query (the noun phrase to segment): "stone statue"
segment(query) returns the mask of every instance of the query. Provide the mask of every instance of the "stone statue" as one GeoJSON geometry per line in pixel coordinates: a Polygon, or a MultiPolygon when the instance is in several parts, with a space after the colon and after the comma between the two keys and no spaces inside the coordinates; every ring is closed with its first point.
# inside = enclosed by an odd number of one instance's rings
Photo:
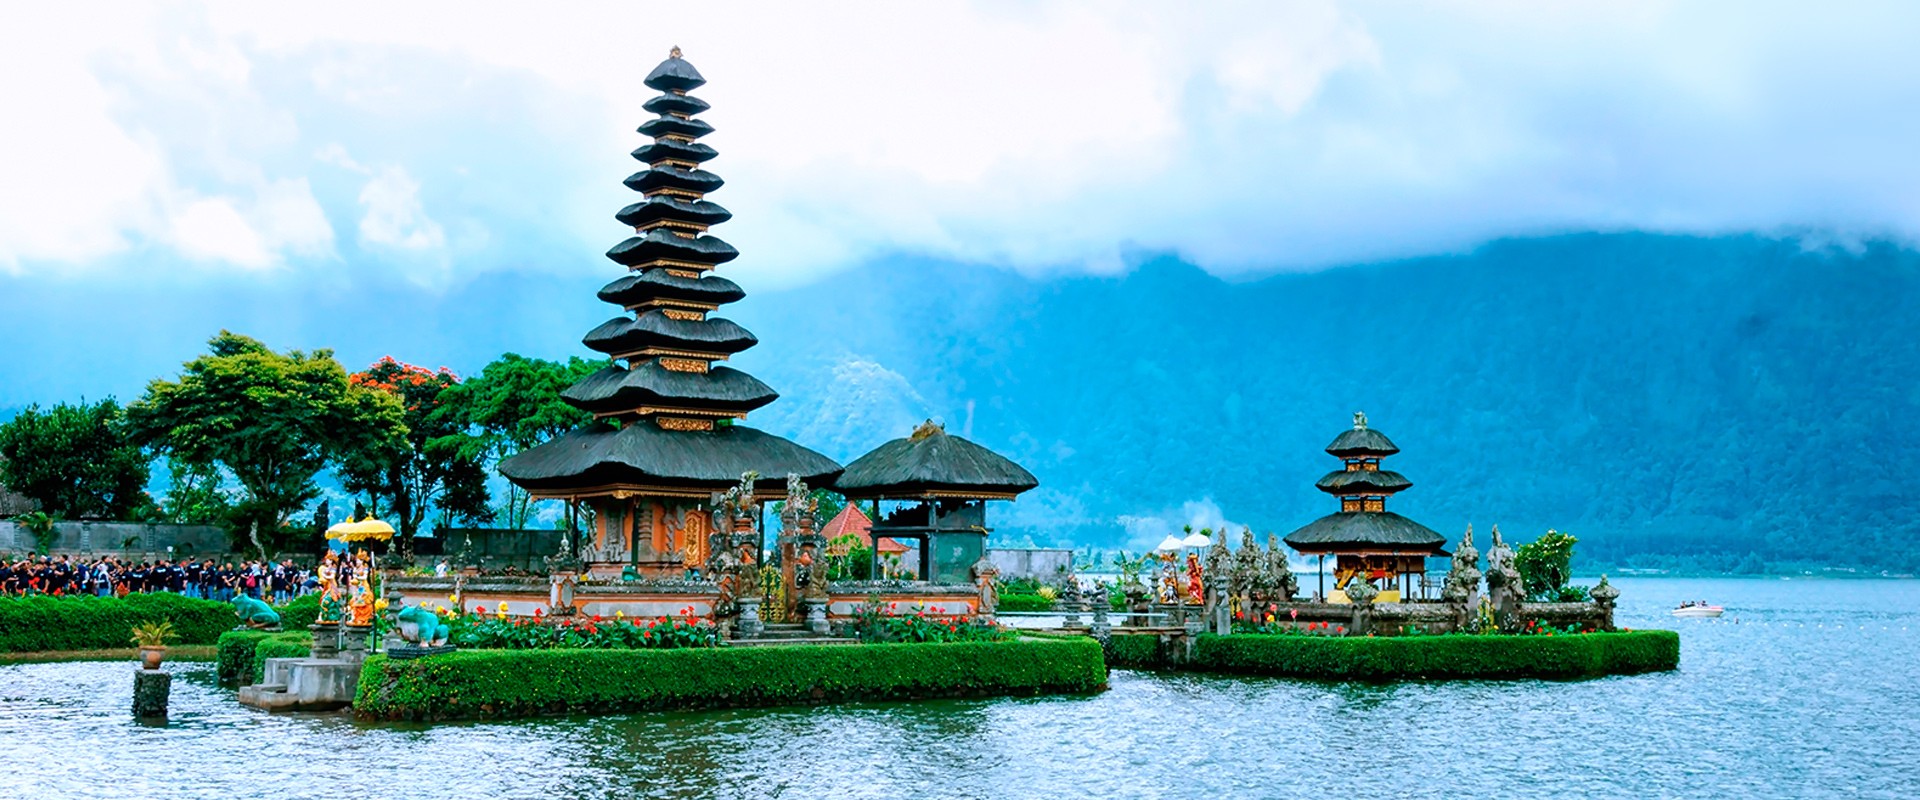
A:
{"type": "Polygon", "coordinates": [[[1232,598],[1237,601],[1241,611],[1251,612],[1252,600],[1263,572],[1263,560],[1250,529],[1243,529],[1241,540],[1236,553],[1229,583],[1229,591],[1232,598]]]}
{"type": "Polygon", "coordinates": [[[1077,577],[1070,571],[1064,575],[1064,579],[1057,596],[1059,607],[1066,613],[1062,624],[1067,627],[1076,627],[1080,624],[1078,614],[1083,604],[1083,596],[1077,577]]]}
{"type": "Polygon", "coordinates": [[[1473,532],[1470,524],[1453,554],[1451,565],[1442,590],[1442,601],[1470,605],[1480,590],[1481,573],[1478,567],[1479,554],[1473,543],[1473,532]]]}
{"type": "Polygon", "coordinates": [[[1373,601],[1380,594],[1365,571],[1360,571],[1349,581],[1346,590],[1352,606],[1352,615],[1349,630],[1351,635],[1359,636],[1372,633],[1374,608],[1373,601]]]}
{"type": "Polygon", "coordinates": [[[977,613],[981,615],[992,615],[996,611],[999,591],[996,582],[1001,570],[984,554],[971,566],[970,571],[977,585],[977,613]]]}
{"type": "Polygon", "coordinates": [[[1365,413],[1360,411],[1356,411],[1353,416],[1353,426],[1355,430],[1366,430],[1368,427],[1368,421],[1365,413]]]}
{"type": "Polygon", "coordinates": [[[1487,557],[1488,564],[1486,576],[1488,591],[1501,628],[1510,630],[1517,625],[1521,602],[1525,596],[1523,582],[1515,564],[1513,551],[1503,542],[1496,524],[1491,530],[1492,544],[1487,557]]]}
{"type": "Polygon", "coordinates": [[[233,600],[237,616],[245,626],[257,629],[262,629],[278,627],[282,619],[267,603],[244,594],[239,594],[233,600]]]}
{"type": "Polygon", "coordinates": [[[1270,599],[1279,602],[1291,602],[1299,590],[1297,579],[1291,572],[1286,552],[1280,545],[1278,535],[1270,533],[1267,545],[1266,560],[1268,579],[1271,594],[1270,599]]]}
{"type": "Polygon", "coordinates": [[[422,647],[444,646],[450,634],[450,628],[437,614],[421,605],[404,606],[395,614],[396,627],[402,639],[422,647]]]}
{"type": "MultiPolygon", "coordinates": [[[[1225,542],[1226,536],[1214,537],[1207,551],[1203,566],[1206,589],[1206,601],[1203,612],[1210,625],[1218,626],[1218,619],[1223,616],[1222,610],[1230,605],[1228,599],[1231,580],[1232,554],[1225,542]]],[[[1230,619],[1230,611],[1224,615],[1230,619]]]]}

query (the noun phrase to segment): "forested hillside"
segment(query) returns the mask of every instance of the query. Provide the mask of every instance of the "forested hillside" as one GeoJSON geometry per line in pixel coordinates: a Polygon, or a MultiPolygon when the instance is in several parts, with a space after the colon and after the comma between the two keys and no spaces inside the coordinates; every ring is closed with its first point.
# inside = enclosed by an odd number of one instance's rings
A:
{"type": "Polygon", "coordinates": [[[1153,263],[1124,277],[1029,280],[997,270],[934,265],[868,270],[804,290],[762,295],[740,314],[764,339],[750,367],[786,394],[755,423],[789,432],[843,460],[904,430],[915,415],[933,415],[1024,461],[1044,482],[1001,526],[1006,533],[1105,546],[1122,543],[1118,517],[1173,513],[1186,501],[1212,498],[1229,518],[1282,533],[1334,508],[1310,484],[1337,462],[1319,451],[1361,409],[1405,450],[1392,464],[1416,483],[1391,506],[1453,537],[1470,522],[1526,540],[1551,526],[1580,536],[1583,563],[1742,571],[1828,565],[1920,571],[1920,502],[1907,484],[1920,475],[1920,257],[1885,245],[1853,251],[1810,250],[1793,241],[1593,235],[1495,243],[1467,255],[1229,284],[1177,263],[1153,263]]]}

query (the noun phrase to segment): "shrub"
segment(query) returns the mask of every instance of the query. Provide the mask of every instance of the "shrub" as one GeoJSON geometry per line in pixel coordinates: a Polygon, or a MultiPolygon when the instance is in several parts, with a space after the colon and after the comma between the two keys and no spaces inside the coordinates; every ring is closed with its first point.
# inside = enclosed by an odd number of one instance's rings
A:
{"type": "Polygon", "coordinates": [[[231,605],[165,593],[129,595],[125,598],[99,597],[89,595],[0,597],[0,652],[67,651],[121,648],[127,646],[127,631],[139,624],[164,621],[172,624],[180,644],[210,644],[237,622],[231,605]]]}
{"type": "Polygon", "coordinates": [[[633,620],[618,615],[612,619],[600,616],[570,618],[560,621],[533,619],[501,616],[491,617],[478,613],[444,615],[450,627],[449,641],[461,647],[484,649],[658,649],[720,647],[726,644],[717,627],[709,621],[691,616],[691,609],[686,609],[684,618],[661,617],[633,620]]]}
{"type": "Polygon", "coordinates": [[[964,616],[937,616],[919,612],[908,615],[898,615],[885,610],[876,602],[871,600],[857,611],[850,626],[853,635],[866,643],[941,643],[971,641],[997,641],[1015,639],[1018,634],[990,623],[976,622],[964,616]]]}
{"type": "Polygon", "coordinates": [[[1156,634],[1127,634],[1115,633],[1109,637],[1104,651],[1109,666],[1115,666],[1148,669],[1165,667],[1169,665],[1161,652],[1160,637],[1156,634]]]}
{"type": "Polygon", "coordinates": [[[281,618],[282,627],[289,631],[304,631],[318,619],[321,596],[317,593],[310,593],[293,599],[284,605],[275,609],[281,618]]]}
{"type": "Polygon", "coordinates": [[[298,633],[287,632],[270,635],[256,644],[253,653],[250,677],[252,682],[259,683],[263,678],[265,663],[268,658],[289,657],[305,657],[311,654],[311,634],[303,631],[298,633]]]}
{"type": "Polygon", "coordinates": [[[220,635],[216,648],[216,673],[220,684],[229,685],[258,682],[264,668],[265,659],[269,657],[296,657],[308,655],[311,650],[311,635],[303,631],[274,633],[255,630],[233,630],[220,635]]]}
{"type": "Polygon", "coordinates": [[[447,719],[719,707],[757,707],[843,701],[1094,692],[1105,687],[1106,672],[1097,643],[1084,639],[1077,641],[972,642],[934,645],[805,646],[660,650],[575,650],[467,651],[403,661],[371,656],[361,674],[354,706],[360,717],[387,719],[447,719]]]}
{"type": "Polygon", "coordinates": [[[1331,680],[1377,680],[1491,678],[1571,678],[1675,669],[1679,661],[1679,643],[1677,633],[1657,630],[1558,636],[1457,635],[1377,638],[1260,635],[1202,636],[1197,640],[1190,669],[1331,680]]]}
{"type": "Polygon", "coordinates": [[[1000,596],[996,607],[996,611],[1015,612],[1042,612],[1054,610],[1054,600],[1036,593],[1007,593],[1000,596]]]}

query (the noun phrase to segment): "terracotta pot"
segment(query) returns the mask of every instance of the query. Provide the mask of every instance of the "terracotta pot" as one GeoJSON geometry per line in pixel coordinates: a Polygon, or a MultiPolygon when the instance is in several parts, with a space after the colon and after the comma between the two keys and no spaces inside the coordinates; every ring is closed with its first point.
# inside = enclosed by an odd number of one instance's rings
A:
{"type": "Polygon", "coordinates": [[[141,647],[139,649],[144,669],[157,670],[160,666],[167,649],[163,647],[141,647]]]}

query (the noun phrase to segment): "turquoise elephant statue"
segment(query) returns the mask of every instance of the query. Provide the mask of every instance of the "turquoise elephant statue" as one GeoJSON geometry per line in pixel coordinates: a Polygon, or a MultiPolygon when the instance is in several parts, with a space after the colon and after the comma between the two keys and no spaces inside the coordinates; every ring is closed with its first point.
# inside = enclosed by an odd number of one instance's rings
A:
{"type": "Polygon", "coordinates": [[[246,595],[239,595],[234,598],[233,602],[236,608],[236,615],[247,625],[254,628],[270,628],[279,626],[281,622],[279,614],[263,601],[246,595]]]}
{"type": "Polygon", "coordinates": [[[450,628],[436,613],[418,605],[403,607],[397,614],[398,627],[402,638],[424,647],[444,645],[450,634],[450,628]],[[411,637],[407,633],[410,626],[415,632],[411,637]]]}

